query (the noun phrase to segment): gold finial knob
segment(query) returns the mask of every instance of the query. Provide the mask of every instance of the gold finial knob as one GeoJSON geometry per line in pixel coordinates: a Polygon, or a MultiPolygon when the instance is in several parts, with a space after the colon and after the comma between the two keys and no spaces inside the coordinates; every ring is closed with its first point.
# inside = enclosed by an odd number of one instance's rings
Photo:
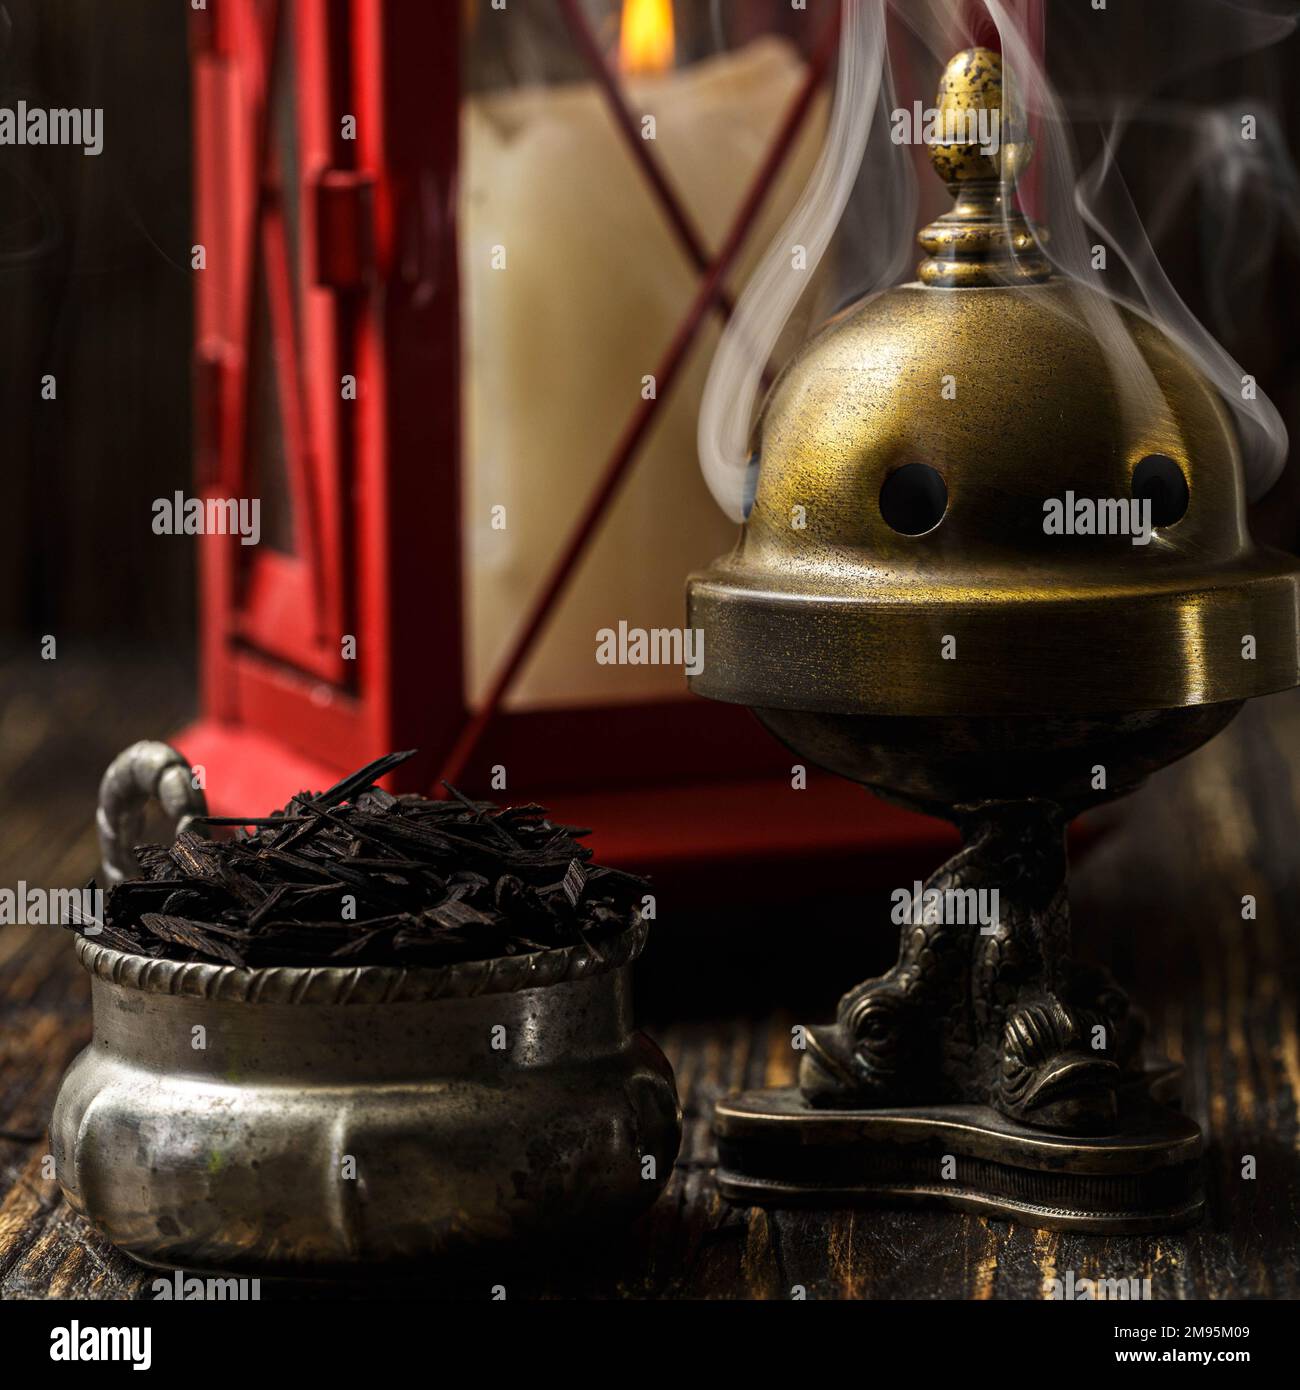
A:
{"type": "Polygon", "coordinates": [[[944,70],[936,100],[937,138],[931,141],[930,162],[956,198],[954,209],[923,230],[918,241],[929,254],[917,270],[924,284],[942,287],[966,287],[1043,281],[1052,271],[1032,228],[1011,200],[1015,184],[1033,157],[1033,143],[1028,137],[1024,115],[1004,81],[1001,55],[979,46],[956,54],[944,70]]]}

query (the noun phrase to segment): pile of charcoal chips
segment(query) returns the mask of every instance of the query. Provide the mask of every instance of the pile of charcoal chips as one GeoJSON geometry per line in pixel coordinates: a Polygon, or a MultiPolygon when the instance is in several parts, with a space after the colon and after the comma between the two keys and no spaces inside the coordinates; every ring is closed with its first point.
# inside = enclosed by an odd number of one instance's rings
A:
{"type": "Polygon", "coordinates": [[[160,958],[253,967],[284,965],[361,965],[432,966],[502,957],[580,943],[594,950],[627,927],[649,885],[633,875],[591,864],[591,851],[578,842],[588,832],[552,824],[539,804],[504,807],[470,801],[451,788],[445,801],[390,794],[373,784],[412,753],[380,758],[323,793],[302,793],[264,819],[209,818],[207,825],[234,827],[233,839],[212,839],[186,828],[170,847],[149,844],[135,849],[144,876],[117,884],[108,894],[103,923],[92,939],[110,947],[160,958]]]}

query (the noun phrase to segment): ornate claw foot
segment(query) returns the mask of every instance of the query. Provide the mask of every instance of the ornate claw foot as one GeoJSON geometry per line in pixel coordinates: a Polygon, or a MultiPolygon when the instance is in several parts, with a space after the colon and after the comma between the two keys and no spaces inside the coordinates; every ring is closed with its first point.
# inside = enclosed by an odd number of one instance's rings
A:
{"type": "Polygon", "coordinates": [[[805,1099],[816,1105],[857,1109],[976,1101],[1027,1124],[1072,1133],[1105,1132],[1116,1122],[1119,1088],[1133,1077],[1141,1028],[1124,995],[1103,971],[1079,968],[1067,959],[1069,931],[1064,833],[1067,816],[1054,802],[1028,801],[956,809],[964,847],[929,879],[903,925],[898,963],[882,977],[858,985],[841,999],[834,1025],[811,1028],[798,1082],[805,1099]]]}

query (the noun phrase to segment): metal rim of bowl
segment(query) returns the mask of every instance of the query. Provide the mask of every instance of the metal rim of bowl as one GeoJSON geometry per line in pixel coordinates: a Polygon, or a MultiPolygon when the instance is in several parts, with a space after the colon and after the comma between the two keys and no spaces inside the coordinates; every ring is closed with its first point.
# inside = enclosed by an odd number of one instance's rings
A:
{"type": "Polygon", "coordinates": [[[118,950],[80,935],[75,943],[78,959],[89,974],[124,988],[224,1002],[317,1005],[380,1004],[427,1001],[507,993],[591,978],[628,966],[642,953],[650,925],[634,908],[626,929],[597,947],[582,943],[515,956],[460,962],[444,966],[275,966],[251,968],[150,957],[118,950]]]}

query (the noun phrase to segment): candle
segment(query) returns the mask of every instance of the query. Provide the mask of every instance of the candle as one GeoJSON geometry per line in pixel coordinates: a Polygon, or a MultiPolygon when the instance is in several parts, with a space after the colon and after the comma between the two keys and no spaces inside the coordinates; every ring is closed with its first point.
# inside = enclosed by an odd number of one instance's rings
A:
{"type": "MultiPolygon", "coordinates": [[[[468,101],[463,130],[462,269],[465,287],[465,462],[467,679],[471,704],[481,694],[588,497],[629,414],[656,384],[648,381],[696,287],[698,277],[618,135],[594,84],[524,88],[468,101]]],[[[702,333],[620,491],[506,703],[513,708],[654,698],[685,690],[680,666],[601,664],[597,659],[599,630],[681,628],[684,576],[730,545],[735,531],[710,503],[696,463],[695,420],[708,364],[720,330],[716,320],[702,333]]],[[[637,72],[663,35],[647,28],[644,46],[629,55],[626,23],[622,56],[630,108],[638,120],[653,117],[654,150],[708,247],[717,248],[806,70],[793,46],[771,37],[681,69],[645,75],[637,72]]],[[[822,142],[826,107],[820,98],[746,247],[736,286],[778,230],[805,185],[822,142]]]]}

